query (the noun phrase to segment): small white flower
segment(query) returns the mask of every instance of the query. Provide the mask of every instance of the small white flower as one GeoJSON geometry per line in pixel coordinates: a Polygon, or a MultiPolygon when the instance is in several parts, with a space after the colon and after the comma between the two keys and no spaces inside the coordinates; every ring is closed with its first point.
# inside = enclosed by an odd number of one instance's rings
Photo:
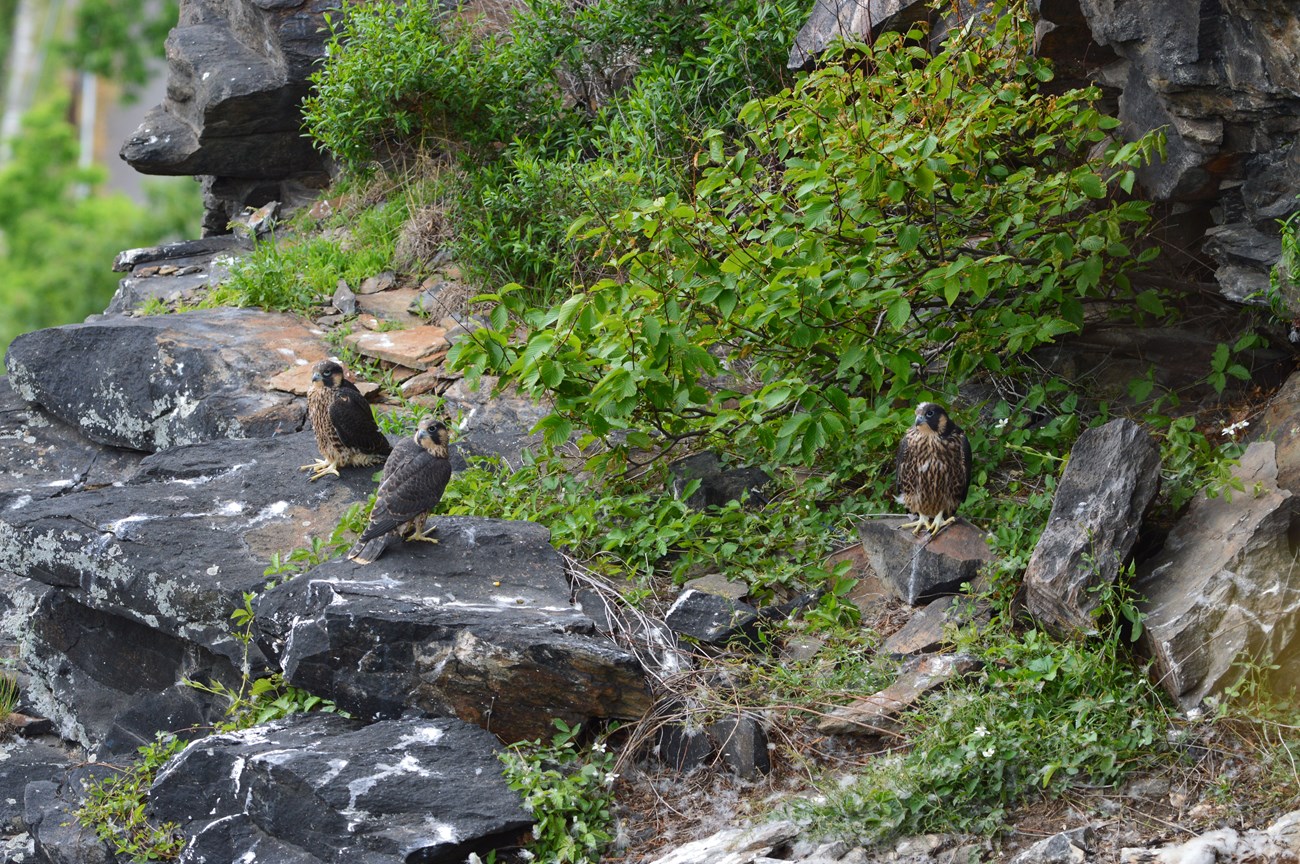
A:
{"type": "Polygon", "coordinates": [[[614,783],[620,775],[616,773],[607,773],[604,779],[604,782],[607,787],[612,787],[614,783]]]}
{"type": "Polygon", "coordinates": [[[606,744],[603,742],[598,742],[591,746],[592,751],[602,753],[606,752],[606,744]]]}
{"type": "Polygon", "coordinates": [[[987,737],[989,733],[986,727],[981,724],[974,729],[972,735],[977,738],[987,737]]]}
{"type": "Polygon", "coordinates": [[[1001,418],[995,422],[995,429],[1000,431],[1006,428],[1009,418],[1001,418]]]}
{"type": "Polygon", "coordinates": [[[984,758],[992,758],[995,754],[996,750],[993,746],[985,750],[984,750],[982,754],[984,758]]]}
{"type": "Polygon", "coordinates": [[[1233,423],[1222,429],[1222,435],[1227,436],[1232,436],[1250,425],[1249,420],[1243,420],[1233,423]]]}

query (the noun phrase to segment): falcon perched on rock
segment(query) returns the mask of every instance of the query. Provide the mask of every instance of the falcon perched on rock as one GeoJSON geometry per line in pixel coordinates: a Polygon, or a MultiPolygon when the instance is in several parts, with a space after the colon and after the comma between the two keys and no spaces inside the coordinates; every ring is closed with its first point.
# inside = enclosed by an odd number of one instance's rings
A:
{"type": "Polygon", "coordinates": [[[312,464],[301,466],[300,470],[309,470],[313,472],[309,479],[313,481],[327,474],[339,475],[339,468],[349,466],[368,466],[380,463],[393,449],[378,428],[369,404],[356,387],[344,377],[343,367],[331,360],[324,360],[314,366],[311,386],[308,395],[308,414],[322,458],[312,464]]]}
{"type": "Polygon", "coordinates": [[[958,507],[966,499],[971,473],[971,450],[966,434],[950,419],[942,406],[927,402],[916,407],[914,422],[900,442],[896,460],[898,499],[917,519],[899,527],[912,528],[915,535],[925,527],[933,536],[955,520],[958,507]]]}
{"type": "Polygon", "coordinates": [[[424,529],[425,517],[440,501],[451,475],[448,428],[427,414],[421,420],[414,436],[400,440],[386,461],[368,526],[346,556],[364,565],[377,559],[394,537],[400,535],[408,539],[437,543],[424,529]]]}

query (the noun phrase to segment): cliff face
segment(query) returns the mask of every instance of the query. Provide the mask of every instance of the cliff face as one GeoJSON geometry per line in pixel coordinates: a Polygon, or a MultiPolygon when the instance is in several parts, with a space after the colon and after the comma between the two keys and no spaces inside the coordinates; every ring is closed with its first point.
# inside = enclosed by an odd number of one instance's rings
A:
{"type": "Polygon", "coordinates": [[[1164,163],[1149,168],[1141,178],[1146,194],[1155,200],[1177,202],[1196,215],[1204,227],[1203,249],[1226,296],[1240,302],[1268,288],[1268,270],[1280,257],[1278,221],[1300,209],[1300,9],[1294,3],[1246,0],[1081,0],[1080,8],[1087,22],[1093,51],[1112,50],[1118,59],[1098,72],[1099,78],[1120,88],[1119,113],[1127,137],[1164,127],[1169,145],[1164,163]]]}

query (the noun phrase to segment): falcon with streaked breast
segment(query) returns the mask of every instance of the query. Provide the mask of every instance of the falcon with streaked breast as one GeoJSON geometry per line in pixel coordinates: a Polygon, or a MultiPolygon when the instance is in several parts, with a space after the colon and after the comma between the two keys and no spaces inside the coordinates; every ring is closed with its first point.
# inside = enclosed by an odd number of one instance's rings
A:
{"type": "Polygon", "coordinates": [[[339,476],[339,468],[350,466],[369,466],[381,463],[393,448],[378,427],[369,404],[354,384],[346,379],[343,367],[333,360],[324,360],[314,366],[311,386],[308,393],[308,414],[322,458],[299,469],[313,471],[309,479],[313,481],[327,474],[339,476]]]}
{"type": "Polygon", "coordinates": [[[900,441],[896,459],[898,501],[918,518],[899,527],[912,529],[915,535],[923,528],[933,536],[955,520],[957,508],[966,500],[971,474],[971,448],[965,433],[951,419],[942,406],[926,401],[915,409],[914,422],[900,441]]]}
{"type": "Polygon", "coordinates": [[[386,462],[367,527],[346,557],[361,564],[370,563],[382,555],[390,542],[399,536],[411,540],[437,543],[424,528],[428,513],[440,502],[452,472],[449,456],[449,430],[429,414],[420,420],[415,434],[398,442],[386,462]]]}

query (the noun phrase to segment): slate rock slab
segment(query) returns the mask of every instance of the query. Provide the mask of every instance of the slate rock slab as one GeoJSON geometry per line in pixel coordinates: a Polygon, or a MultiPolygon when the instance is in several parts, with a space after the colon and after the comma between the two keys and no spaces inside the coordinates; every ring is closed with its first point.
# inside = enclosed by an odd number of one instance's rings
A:
{"type": "Polygon", "coordinates": [[[21,659],[32,674],[27,691],[42,715],[51,719],[63,739],[78,742],[101,758],[134,754],[139,747],[151,742],[158,731],[174,732],[208,726],[222,719],[226,702],[180,682],[185,676],[205,683],[217,681],[238,688],[240,677],[232,660],[214,655],[183,639],[161,633],[142,623],[92,609],[72,600],[68,591],[53,589],[46,592],[28,618],[21,659]]]}
{"type": "Polygon", "coordinates": [[[306,402],[266,387],[266,380],[293,365],[311,364],[327,355],[323,339],[292,316],[249,309],[224,308],[146,317],[116,317],[36,331],[15,338],[5,357],[12,386],[24,400],[37,403],[96,443],[151,452],[173,446],[225,438],[264,437],[303,429],[306,402]]]}
{"type": "Polygon", "coordinates": [[[39,740],[8,736],[0,744],[0,831],[10,833],[25,830],[26,824],[23,818],[23,802],[25,789],[30,782],[44,781],[58,783],[73,764],[68,752],[39,740]]]}
{"type": "Polygon", "coordinates": [[[1131,420],[1119,419],[1081,433],[1073,447],[1059,482],[1047,524],[1027,566],[1024,579],[1027,607],[1037,621],[1058,636],[1095,631],[1092,613],[1102,601],[1101,586],[1113,584],[1130,555],[1146,511],[1159,489],[1160,451],[1147,432],[1131,420]]]}
{"type": "Polygon", "coordinates": [[[265,593],[256,608],[261,647],[278,661],[289,682],[332,700],[357,717],[393,718],[412,708],[437,716],[454,716],[481,725],[509,741],[549,736],[553,717],[579,723],[593,717],[639,718],[651,704],[640,662],[596,632],[592,620],[572,606],[562,559],[549,543],[549,532],[537,524],[467,517],[436,518],[438,544],[406,543],[392,548],[379,560],[366,566],[343,560],[328,562],[265,593]]]}
{"type": "MultiPolygon", "coordinates": [[[[1205,697],[1235,682],[1241,671],[1236,662],[1244,657],[1256,662],[1282,661],[1295,647],[1300,618],[1300,569],[1288,538],[1292,494],[1278,487],[1273,442],[1255,442],[1247,449],[1235,471],[1245,489],[1215,498],[1198,497],[1171,532],[1161,553],[1143,565],[1135,589],[1145,600],[1138,606],[1145,614],[1142,645],[1155,660],[1154,676],[1186,710],[1196,707],[1205,697]]],[[[1281,694],[1299,684],[1293,663],[1280,662],[1281,694]]]]}
{"type": "Polygon", "coordinates": [[[0,568],[63,590],[84,606],[131,620],[239,662],[244,650],[231,631],[230,614],[243,603],[242,592],[260,590],[266,582],[265,570],[273,554],[308,545],[310,535],[328,535],[349,505],[364,500],[374,488],[371,469],[345,470],[341,478],[312,482],[297,468],[316,457],[314,437],[306,432],[269,439],[225,440],[174,449],[146,458],[128,484],[80,492],[0,511],[0,568]]]}
{"type": "Polygon", "coordinates": [[[452,718],[394,720],[369,725],[332,715],[312,713],[194,742],[159,772],[150,791],[150,815],[159,821],[177,820],[189,839],[183,861],[366,862],[463,862],[470,853],[513,844],[533,821],[504,780],[496,740],[486,731],[452,718]]]}
{"type": "Polygon", "coordinates": [[[870,569],[898,598],[909,604],[915,604],[958,591],[963,583],[974,583],[984,563],[992,558],[982,532],[961,518],[932,537],[927,531],[916,534],[902,527],[910,518],[901,516],[866,520],[859,525],[863,554],[870,569]]]}
{"type": "Polygon", "coordinates": [[[964,654],[937,654],[924,656],[904,666],[895,682],[877,693],[857,699],[826,714],[817,721],[816,728],[821,732],[831,734],[885,735],[897,734],[900,728],[898,716],[927,693],[945,685],[955,678],[972,673],[981,668],[981,662],[964,654]]]}
{"type": "Polygon", "coordinates": [[[143,457],[138,451],[104,447],[87,441],[76,429],[21,398],[12,388],[7,377],[0,377],[0,467],[0,511],[24,506],[32,501],[54,498],[85,489],[120,482],[130,475],[143,457]]]}

